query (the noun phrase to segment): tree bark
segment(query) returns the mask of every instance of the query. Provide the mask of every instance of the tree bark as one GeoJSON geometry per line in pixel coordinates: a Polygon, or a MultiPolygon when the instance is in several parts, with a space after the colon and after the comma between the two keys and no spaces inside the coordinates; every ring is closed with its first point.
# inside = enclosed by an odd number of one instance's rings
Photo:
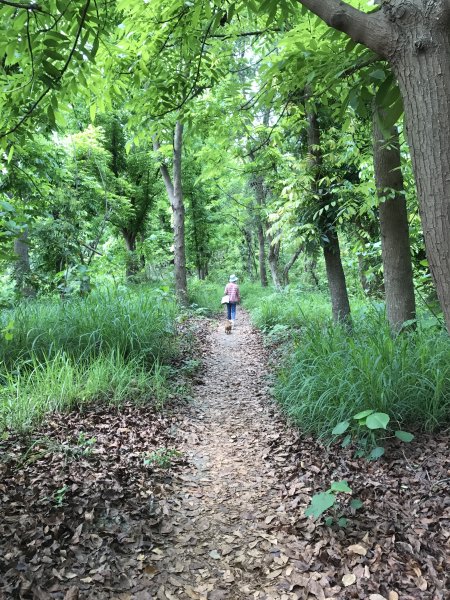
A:
{"type": "Polygon", "coordinates": [[[279,241],[273,244],[273,240],[269,233],[267,237],[269,245],[268,261],[273,283],[277,289],[281,288],[281,281],[279,271],[279,258],[281,245],[279,241]]]}
{"type": "Polygon", "coordinates": [[[14,274],[17,289],[22,297],[27,298],[35,297],[36,291],[30,283],[29,278],[30,280],[31,271],[29,257],[28,230],[26,228],[21,235],[14,240],[14,252],[17,257],[14,267],[14,274]]]}
{"type": "Polygon", "coordinates": [[[323,248],[327,276],[330,292],[332,304],[332,316],[335,323],[348,321],[350,316],[350,308],[345,277],[341,259],[339,242],[338,237],[336,232],[329,232],[328,236],[329,240],[323,248]]]}
{"type": "Polygon", "coordinates": [[[350,6],[341,0],[300,0],[301,3],[325,21],[328,25],[346,33],[354,40],[365,45],[388,60],[398,80],[404,105],[408,139],[417,188],[427,256],[439,300],[450,332],[450,154],[449,146],[450,132],[450,3],[446,0],[408,0],[393,0],[383,3],[379,11],[367,14],[350,6]]]}
{"type": "MultiPolygon", "coordinates": [[[[332,315],[335,323],[343,321],[350,322],[350,307],[349,303],[345,276],[342,264],[337,231],[333,223],[325,222],[321,224],[321,233],[323,239],[325,236],[328,240],[323,242],[323,250],[326,266],[326,270],[332,305],[332,315]]],[[[318,192],[318,182],[321,176],[320,169],[322,165],[322,157],[320,145],[320,130],[316,112],[308,108],[307,112],[308,126],[307,136],[309,156],[310,154],[309,166],[313,174],[312,190],[316,195],[318,192]]]]}
{"type": "Polygon", "coordinates": [[[283,277],[283,284],[288,286],[289,282],[289,274],[291,269],[301,254],[303,250],[303,246],[300,246],[292,255],[284,267],[282,275],[283,277]]]}
{"type": "Polygon", "coordinates": [[[386,313],[391,329],[395,332],[400,331],[404,322],[415,319],[416,313],[412,265],[406,202],[401,166],[400,145],[397,128],[394,126],[389,133],[389,138],[385,138],[379,123],[383,116],[375,108],[373,118],[373,151],[376,189],[380,202],[379,213],[386,307],[386,313]]]}
{"type": "MultiPolygon", "coordinates": [[[[175,127],[173,150],[173,181],[165,164],[161,164],[160,169],[171,205],[173,217],[174,247],[175,289],[178,298],[181,304],[186,305],[188,301],[187,288],[186,256],[185,245],[185,211],[183,199],[181,172],[182,162],[182,146],[183,126],[178,120],[175,127]]],[[[154,149],[158,151],[159,147],[158,140],[154,139],[154,149]]]]}
{"type": "Polygon", "coordinates": [[[135,233],[130,231],[126,229],[122,229],[122,235],[124,240],[125,246],[127,252],[126,261],[126,278],[128,281],[132,281],[134,277],[135,277],[139,270],[139,260],[136,254],[136,237],[135,233]]]}

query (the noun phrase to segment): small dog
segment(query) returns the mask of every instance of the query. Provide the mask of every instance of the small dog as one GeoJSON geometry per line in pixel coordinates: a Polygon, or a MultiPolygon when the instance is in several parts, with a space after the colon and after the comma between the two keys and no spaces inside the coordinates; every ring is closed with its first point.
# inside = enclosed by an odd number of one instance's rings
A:
{"type": "Polygon", "coordinates": [[[227,321],[229,322],[225,325],[225,333],[227,334],[231,334],[232,329],[232,325],[231,321],[227,321]]]}

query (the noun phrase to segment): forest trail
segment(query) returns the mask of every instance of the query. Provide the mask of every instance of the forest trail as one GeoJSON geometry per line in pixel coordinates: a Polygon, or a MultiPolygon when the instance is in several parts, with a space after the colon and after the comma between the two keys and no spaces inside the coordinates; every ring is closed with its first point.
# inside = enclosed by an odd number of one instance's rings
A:
{"type": "Polygon", "coordinates": [[[295,581],[296,538],[283,531],[290,520],[283,510],[279,480],[271,462],[267,460],[272,442],[278,439],[277,423],[267,401],[267,370],[266,359],[259,336],[252,330],[246,314],[241,311],[236,329],[229,335],[225,335],[223,322],[212,334],[211,351],[205,360],[201,383],[196,385],[191,417],[179,432],[180,442],[179,448],[187,458],[190,466],[180,479],[181,484],[169,502],[169,518],[164,525],[163,546],[152,553],[160,552],[153,591],[158,599],[180,598],[218,600],[222,599],[269,598],[287,600],[300,597],[288,591],[295,581]],[[284,593],[277,587],[284,574],[291,580],[284,593]]]}

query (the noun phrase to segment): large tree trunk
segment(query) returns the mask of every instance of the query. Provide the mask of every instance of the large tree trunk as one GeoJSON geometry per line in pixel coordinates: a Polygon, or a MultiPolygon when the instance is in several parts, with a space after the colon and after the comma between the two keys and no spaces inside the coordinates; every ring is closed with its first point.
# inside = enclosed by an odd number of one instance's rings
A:
{"type": "Polygon", "coordinates": [[[336,232],[329,232],[328,237],[329,241],[323,248],[326,270],[332,305],[332,313],[334,322],[344,322],[349,320],[350,314],[350,308],[345,277],[341,259],[339,242],[338,237],[336,232]]]}
{"type": "Polygon", "coordinates": [[[401,166],[400,145],[397,128],[393,126],[386,140],[378,121],[384,117],[375,110],[373,121],[373,143],[375,178],[377,193],[380,201],[379,214],[387,317],[391,328],[395,332],[399,332],[404,322],[415,319],[416,313],[413,277],[406,202],[401,166]]]}
{"type": "Polygon", "coordinates": [[[417,188],[427,256],[441,306],[445,316],[447,327],[450,332],[450,151],[449,147],[450,131],[450,3],[446,0],[393,0],[383,3],[380,10],[367,14],[352,7],[341,0],[299,0],[329,25],[346,33],[354,40],[365,45],[388,60],[398,80],[404,104],[408,138],[417,188]]]}
{"type": "MultiPolygon", "coordinates": [[[[174,247],[175,287],[177,296],[181,304],[186,305],[188,301],[187,288],[186,256],[185,247],[185,211],[183,199],[181,174],[182,158],[182,144],[183,126],[178,120],[175,127],[173,158],[173,183],[166,165],[162,163],[160,168],[172,209],[173,217],[174,247]]],[[[159,150],[159,144],[157,140],[154,140],[154,146],[155,150],[159,150]]]]}
{"type": "Polygon", "coordinates": [[[26,228],[21,235],[14,240],[14,252],[17,258],[16,258],[14,266],[14,277],[16,281],[16,287],[22,297],[26,298],[35,297],[36,291],[30,283],[30,278],[31,272],[29,256],[28,231],[26,228]]]}
{"type": "Polygon", "coordinates": [[[450,331],[450,144],[450,33],[434,38],[433,44],[440,45],[440,50],[429,48],[417,52],[414,57],[406,57],[393,66],[399,81],[403,96],[406,116],[407,134],[417,186],[420,212],[427,256],[440,304],[444,314],[448,330],[450,331]]]}

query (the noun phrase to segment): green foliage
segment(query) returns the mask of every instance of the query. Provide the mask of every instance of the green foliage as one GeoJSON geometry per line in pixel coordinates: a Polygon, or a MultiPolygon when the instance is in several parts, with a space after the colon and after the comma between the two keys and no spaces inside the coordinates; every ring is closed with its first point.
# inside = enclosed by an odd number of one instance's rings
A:
{"type": "Polygon", "coordinates": [[[348,483],[345,479],[340,481],[334,481],[326,492],[323,492],[313,495],[309,506],[305,511],[305,516],[309,517],[310,516],[316,518],[320,517],[323,513],[335,506],[339,494],[352,494],[352,490],[348,485],[348,483]]]}
{"type": "Polygon", "coordinates": [[[175,334],[175,320],[178,309],[172,297],[155,289],[143,288],[95,291],[86,299],[72,299],[65,302],[49,300],[23,304],[3,316],[5,324],[13,321],[12,338],[1,345],[0,429],[26,430],[34,426],[49,412],[80,408],[95,400],[118,404],[127,400],[142,402],[151,400],[159,408],[163,407],[170,393],[168,380],[169,370],[165,364],[179,351],[175,334]]]}
{"type": "Polygon", "coordinates": [[[174,459],[180,457],[181,453],[175,449],[167,448],[161,448],[147,454],[144,458],[144,465],[151,467],[157,467],[163,469],[169,469],[172,465],[174,459]]]}
{"type": "Polygon", "coordinates": [[[416,428],[430,431],[446,425],[450,420],[450,346],[447,334],[419,327],[416,331],[393,337],[383,319],[376,315],[355,321],[354,330],[352,334],[339,327],[332,327],[315,322],[305,323],[289,363],[280,371],[277,395],[288,416],[303,429],[328,438],[333,431],[343,433],[349,421],[348,416],[353,415],[371,406],[375,413],[368,415],[366,423],[373,428],[387,425],[388,414],[391,422],[410,425],[416,428]],[[386,413],[382,418],[377,413],[386,413]]]}
{"type": "MultiPolygon", "coordinates": [[[[384,455],[385,451],[384,446],[376,445],[390,437],[389,433],[381,434],[379,430],[387,431],[390,418],[388,414],[370,409],[366,409],[353,416],[350,420],[346,420],[339,423],[334,427],[331,433],[335,436],[339,436],[346,433],[346,435],[342,442],[343,447],[348,446],[352,441],[356,441],[358,447],[357,456],[366,455],[369,460],[375,460],[384,455]]],[[[395,437],[405,442],[410,442],[414,439],[414,435],[405,431],[397,430],[394,434],[395,437]]]]}
{"type": "Polygon", "coordinates": [[[127,288],[96,290],[88,298],[72,298],[64,302],[57,300],[43,300],[20,305],[14,310],[3,314],[3,327],[11,321],[15,321],[12,331],[13,339],[0,347],[0,363],[11,369],[18,360],[24,364],[35,359],[44,360],[62,352],[73,360],[86,362],[117,349],[124,358],[141,358],[151,365],[156,358],[167,359],[174,350],[175,318],[178,310],[174,300],[170,295],[160,293],[158,289],[143,286],[133,289],[127,288]]]}
{"type": "Polygon", "coordinates": [[[222,309],[220,302],[226,282],[223,285],[205,281],[201,281],[196,279],[191,279],[189,282],[189,303],[190,307],[196,310],[201,309],[206,309],[207,313],[212,314],[219,313],[222,309]]]}

